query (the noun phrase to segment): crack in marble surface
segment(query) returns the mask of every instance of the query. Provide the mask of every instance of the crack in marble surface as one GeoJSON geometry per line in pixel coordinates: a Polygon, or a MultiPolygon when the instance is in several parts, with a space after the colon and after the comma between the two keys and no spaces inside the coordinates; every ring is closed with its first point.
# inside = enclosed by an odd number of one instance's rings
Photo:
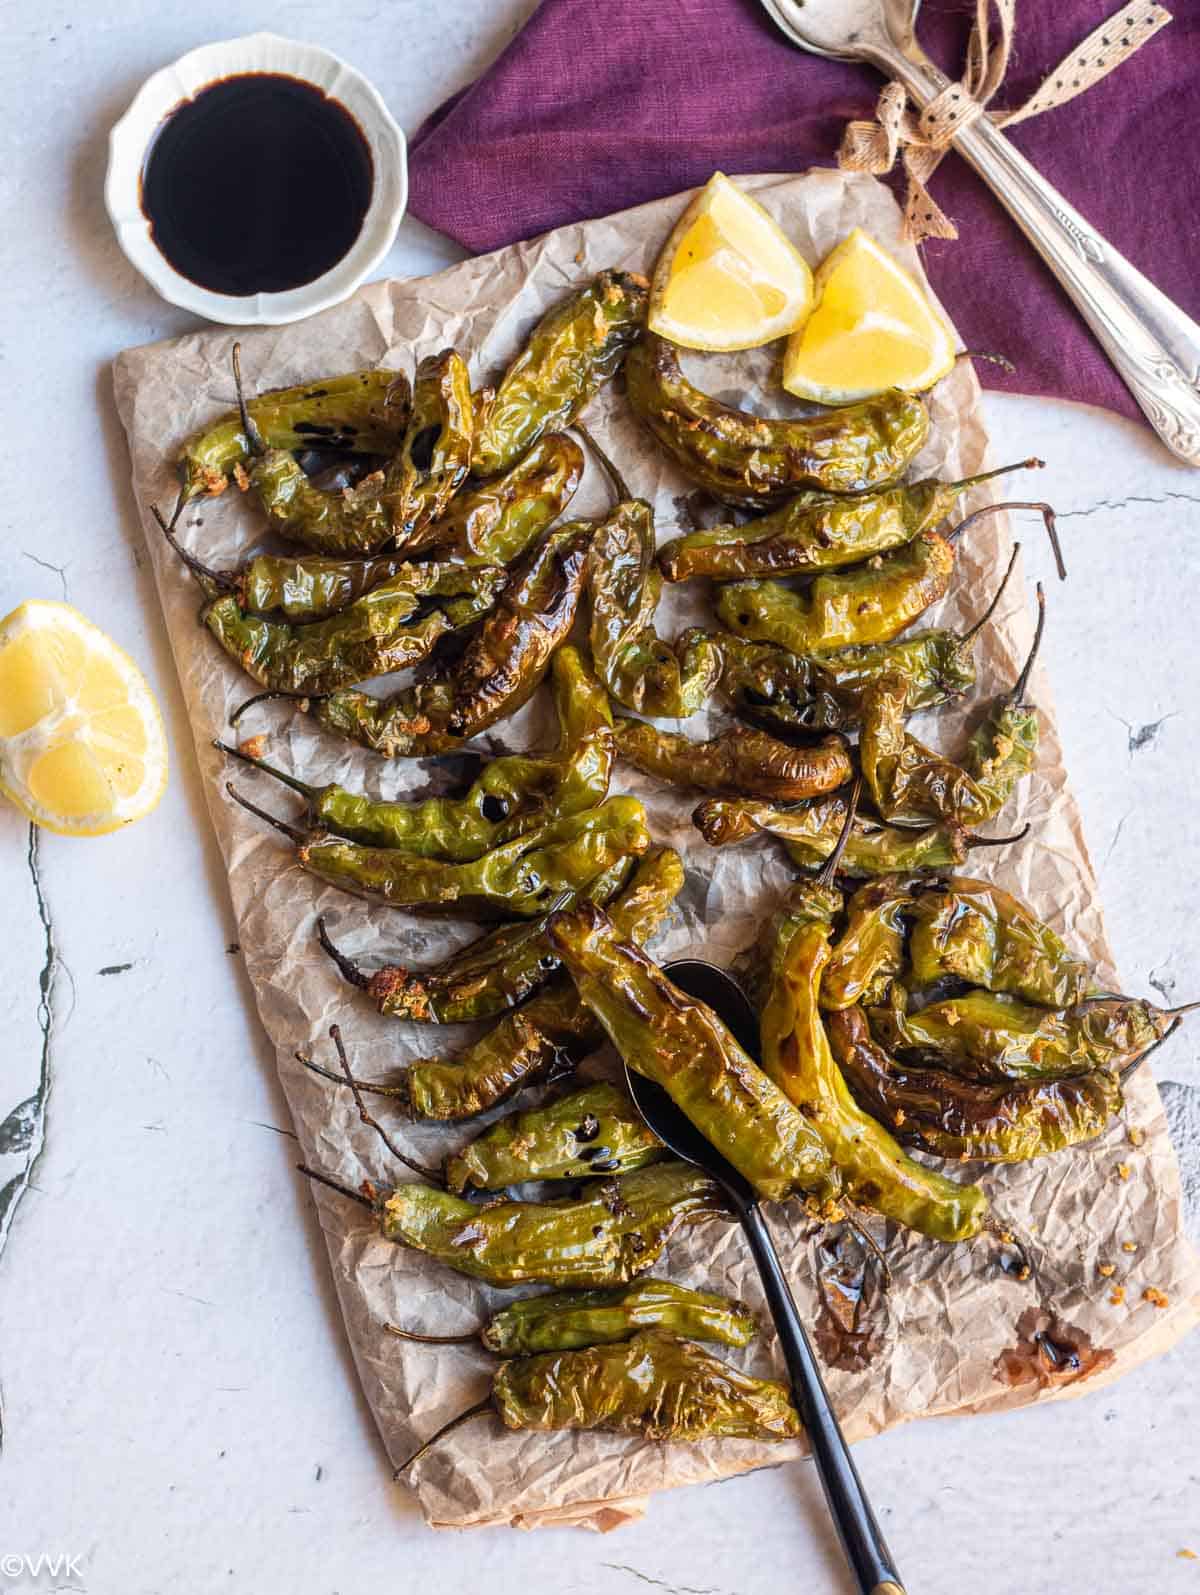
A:
{"type": "Polygon", "coordinates": [[[667,1590],[673,1595],[724,1595],[721,1591],[713,1587],[699,1587],[677,1584],[651,1576],[628,1564],[603,1563],[602,1566],[610,1570],[624,1573],[647,1585],[667,1590]]]}
{"type": "Polygon", "coordinates": [[[1179,501],[1200,505],[1200,495],[1174,490],[1161,495],[1133,495],[1117,500],[1104,499],[1084,508],[1058,512],[1057,517],[1059,521],[1075,518],[1085,518],[1102,511],[1119,511],[1131,505],[1161,506],[1172,502],[1179,501]]]}

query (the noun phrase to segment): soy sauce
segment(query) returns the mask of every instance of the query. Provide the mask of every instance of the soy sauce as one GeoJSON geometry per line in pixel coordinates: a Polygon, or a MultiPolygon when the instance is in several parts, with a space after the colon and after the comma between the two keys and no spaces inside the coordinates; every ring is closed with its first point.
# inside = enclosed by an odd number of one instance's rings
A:
{"type": "Polygon", "coordinates": [[[174,109],[162,123],[149,150],[142,175],[142,206],[158,248],[177,272],[212,292],[239,296],[293,289],[314,281],[341,260],[358,237],[371,199],[374,162],[360,125],[342,105],[312,85],[284,74],[248,73],[214,81],[174,109]]]}

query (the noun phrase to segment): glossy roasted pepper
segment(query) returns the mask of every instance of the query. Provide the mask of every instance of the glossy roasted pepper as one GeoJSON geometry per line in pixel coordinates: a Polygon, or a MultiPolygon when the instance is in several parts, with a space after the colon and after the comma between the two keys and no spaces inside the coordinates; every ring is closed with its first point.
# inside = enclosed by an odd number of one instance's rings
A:
{"type": "Polygon", "coordinates": [[[890,1134],[856,1104],[834,1059],[819,1005],[820,986],[829,961],[833,919],[842,908],[842,894],[832,886],[832,871],[827,864],[822,876],[792,886],[775,923],[767,1000],[760,1018],[764,1069],[818,1133],[844,1181],[847,1197],[936,1240],[952,1242],[978,1235],[986,1218],[987,1200],[980,1187],[957,1184],[909,1159],[890,1134]]]}
{"type": "Polygon", "coordinates": [[[528,918],[543,914],[563,891],[579,891],[624,857],[645,852],[650,843],[642,805],[631,797],[614,797],[593,809],[556,819],[467,863],[448,863],[398,849],[365,847],[338,837],[298,830],[255,807],[229,787],[230,794],[243,806],[275,826],[296,843],[298,864],[316,877],[347,892],[410,911],[435,909],[464,918],[528,918]]]}
{"type": "Polygon", "coordinates": [[[446,1162],[446,1179],[450,1190],[460,1193],[468,1189],[497,1190],[526,1181],[572,1179],[627,1172],[666,1157],[666,1151],[622,1089],[602,1080],[583,1087],[553,1101],[502,1118],[446,1162]]]}
{"type": "Polygon", "coordinates": [[[953,876],[937,890],[922,895],[915,906],[909,952],[914,986],[924,988],[949,974],[986,990],[1013,994],[1029,1002],[1055,1008],[1071,1007],[1097,990],[1089,965],[1071,956],[1061,939],[1014,897],[991,882],[953,876]]]}
{"type": "Polygon", "coordinates": [[[914,1055],[964,1076],[984,1082],[1064,1077],[1104,1068],[1120,1073],[1166,1035],[1180,1014],[1137,999],[1121,997],[1089,998],[1064,1011],[1030,1005],[1013,996],[977,990],[929,1004],[912,1013],[906,1012],[904,990],[893,986],[891,1003],[884,1007],[871,1007],[868,1015],[873,1034],[890,1053],[914,1055]]]}
{"type": "Polygon", "coordinates": [[[804,1432],[787,1386],[779,1382],[752,1378],[689,1341],[656,1331],[645,1331],[622,1343],[510,1358],[498,1367],[490,1396],[444,1425],[396,1470],[398,1475],[406,1471],[452,1430],[486,1412],[495,1412],[509,1430],[584,1430],[629,1434],[645,1439],[684,1443],[724,1437],[770,1441],[797,1438],[804,1432]]]}
{"type": "MultiPolygon", "coordinates": [[[[247,404],[248,414],[266,448],[285,451],[315,448],[390,456],[400,446],[410,411],[410,384],[404,373],[382,370],[361,370],[259,395],[247,404]]],[[[226,413],[187,441],[178,460],[185,498],[220,495],[235,469],[249,464],[252,450],[238,409],[226,413]]]]}
{"type": "Polygon", "coordinates": [[[621,1343],[643,1330],[656,1329],[673,1335],[745,1348],[758,1332],[755,1316],[746,1305],[711,1292],[700,1292],[653,1276],[610,1289],[552,1292],[517,1300],[500,1309],[479,1330],[461,1335],[426,1335],[387,1325],[387,1329],[401,1338],[429,1344],[468,1344],[479,1340],[487,1351],[506,1357],[621,1343]]]}
{"type": "Polygon", "coordinates": [[[446,349],[419,362],[412,395],[412,410],[401,448],[387,468],[381,494],[398,547],[403,548],[432,521],[439,519],[465,480],[470,466],[477,412],[466,363],[454,349],[446,349]]]}
{"type": "Polygon", "coordinates": [[[785,802],[827,793],[849,782],[853,772],[846,744],[840,736],[830,736],[817,744],[800,747],[780,741],[767,733],[743,726],[731,727],[707,741],[697,741],[680,734],[663,731],[646,722],[619,718],[614,725],[618,755],[644,773],[668,782],[717,794],[746,794],[785,802]]]}
{"type": "Polygon", "coordinates": [[[648,293],[647,281],[637,274],[612,270],[602,272],[586,287],[553,307],[534,328],[524,349],[507,370],[473,445],[472,469],[479,477],[490,477],[511,467],[548,432],[566,427],[618,369],[644,322],[648,293]]]}
{"type": "Polygon", "coordinates": [[[940,1157],[1015,1163],[1056,1152],[1098,1136],[1121,1108],[1123,1100],[1118,1078],[1105,1068],[1066,1078],[1009,1084],[980,1084],[938,1068],[901,1065],[872,1036],[863,1010],[851,1007],[828,1015],[829,1034],[839,1066],[860,1104],[880,1122],[891,1126],[898,1137],[940,1157]]]}
{"type": "Polygon", "coordinates": [[[860,887],[849,900],[844,931],[834,946],[823,973],[820,990],[820,1003],[823,1009],[840,1009],[856,1004],[881,1003],[895,978],[905,970],[906,917],[923,882],[920,876],[889,875],[860,887]]]}
{"type": "Polygon", "coordinates": [[[621,939],[610,918],[596,904],[580,905],[575,910],[555,916],[550,925],[550,940],[579,993],[629,1067],[660,1085],[709,1142],[767,1199],[780,1200],[795,1194],[811,1195],[819,1201],[834,1197],[839,1183],[819,1136],[746,1052],[712,1008],[682,992],[639,948],[621,939]]]}
{"type": "Polygon", "coordinates": [[[929,413],[920,397],[892,391],[873,399],[798,419],[765,419],[725,405],[700,391],[683,376],[674,346],[647,332],[626,361],[627,394],[633,411],[693,481],[721,500],[753,506],[777,503],[803,489],[856,494],[896,480],[923,445],[929,433],[929,413]]]}
{"type": "Polygon", "coordinates": [[[670,541],[659,551],[658,560],[666,579],[673,582],[700,576],[728,580],[806,573],[843,568],[904,545],[925,532],[934,531],[949,514],[963,491],[1011,471],[1040,466],[1043,461],[1031,459],[954,482],[926,479],[851,497],[813,491],[803,493],[777,510],[745,524],[722,524],[670,541]]]}

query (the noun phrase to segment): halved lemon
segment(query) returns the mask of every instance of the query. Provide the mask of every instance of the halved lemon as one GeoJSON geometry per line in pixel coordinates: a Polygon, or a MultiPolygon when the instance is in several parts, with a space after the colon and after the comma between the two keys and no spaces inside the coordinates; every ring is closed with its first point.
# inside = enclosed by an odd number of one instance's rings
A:
{"type": "Polygon", "coordinates": [[[758,346],[800,327],[813,303],[813,272],[765,209],[718,171],[689,206],[671,234],[657,262],[652,280],[648,324],[651,330],[681,346],[710,351],[730,351],[758,346]]]}
{"type": "Polygon", "coordinates": [[[125,652],[78,611],[67,603],[33,600],[22,604],[0,623],[0,790],[35,823],[65,835],[94,835],[112,832],[155,808],[166,785],[168,762],[166,739],[158,706],[142,673],[125,652]]]}
{"type": "Polygon", "coordinates": [[[816,306],[802,329],[791,336],[783,360],[783,387],[797,396],[830,405],[855,402],[895,387],[915,393],[929,388],[950,370],[956,353],[954,333],[913,278],[867,233],[857,228],[823,261],[815,276],[816,306]]]}

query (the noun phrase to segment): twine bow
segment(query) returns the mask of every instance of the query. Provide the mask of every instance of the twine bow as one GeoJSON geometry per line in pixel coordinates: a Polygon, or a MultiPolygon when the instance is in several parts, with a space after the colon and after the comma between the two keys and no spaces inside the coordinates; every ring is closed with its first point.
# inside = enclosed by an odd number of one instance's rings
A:
{"type": "Polygon", "coordinates": [[[838,159],[842,169],[881,175],[891,170],[899,152],[908,178],[903,235],[916,244],[929,237],[957,239],[957,228],[930,196],[927,185],[957,133],[985,114],[997,126],[1010,125],[1063,105],[1104,78],[1173,18],[1158,4],[1132,0],[1067,55],[1023,105],[1012,110],[987,110],[1006,74],[1015,30],[1015,0],[976,0],[976,14],[969,39],[963,80],[945,88],[919,113],[909,105],[906,90],[899,82],[889,82],[878,97],[875,121],[853,121],[845,129],[838,159]],[[993,32],[991,15],[994,5],[999,27],[993,32]]]}

